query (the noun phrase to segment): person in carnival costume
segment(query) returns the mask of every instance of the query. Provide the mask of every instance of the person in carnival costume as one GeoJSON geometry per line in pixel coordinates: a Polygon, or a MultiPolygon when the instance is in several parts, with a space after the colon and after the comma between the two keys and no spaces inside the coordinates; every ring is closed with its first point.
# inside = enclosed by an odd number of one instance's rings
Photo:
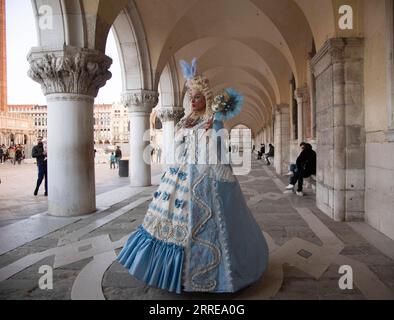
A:
{"type": "Polygon", "coordinates": [[[129,270],[130,274],[151,286],[178,293],[187,292],[200,292],[233,293],[258,281],[266,270],[268,263],[268,247],[263,234],[248,208],[237,178],[233,175],[231,164],[214,161],[203,161],[211,158],[222,159],[227,150],[218,133],[224,131],[223,123],[240,113],[244,98],[232,88],[227,88],[214,97],[210,89],[208,80],[204,76],[196,74],[196,58],[191,65],[182,60],[181,65],[184,74],[192,109],[176,124],[175,145],[175,163],[168,166],[161,178],[160,184],[152,199],[142,224],[130,236],[117,258],[120,263],[129,270]],[[206,141],[207,136],[210,141],[214,141],[214,147],[208,147],[206,141]]]}

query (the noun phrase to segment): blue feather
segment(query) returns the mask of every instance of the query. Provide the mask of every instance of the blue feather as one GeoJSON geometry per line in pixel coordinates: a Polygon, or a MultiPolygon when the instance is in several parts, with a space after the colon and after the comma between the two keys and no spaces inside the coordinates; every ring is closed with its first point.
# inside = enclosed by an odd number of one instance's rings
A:
{"type": "Polygon", "coordinates": [[[196,74],[197,64],[196,58],[193,58],[191,65],[190,65],[184,60],[180,60],[180,67],[181,65],[183,75],[186,80],[190,80],[194,78],[196,74]]]}
{"type": "Polygon", "coordinates": [[[191,67],[191,71],[192,77],[195,77],[196,76],[197,66],[197,62],[196,58],[193,58],[192,60],[191,67]]]}

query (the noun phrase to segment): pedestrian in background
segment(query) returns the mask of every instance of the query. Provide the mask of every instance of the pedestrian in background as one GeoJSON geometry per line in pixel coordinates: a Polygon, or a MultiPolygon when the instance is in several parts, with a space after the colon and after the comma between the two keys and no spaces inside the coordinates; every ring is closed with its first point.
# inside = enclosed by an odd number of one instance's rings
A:
{"type": "Polygon", "coordinates": [[[45,179],[45,196],[49,195],[48,194],[47,179],[47,155],[46,151],[44,147],[43,139],[42,137],[38,137],[38,141],[37,145],[33,147],[32,152],[32,157],[36,159],[37,163],[38,171],[38,176],[35,190],[34,191],[34,195],[37,196],[40,186],[43,180],[45,179]]]}
{"type": "Polygon", "coordinates": [[[116,169],[116,165],[115,167],[116,162],[116,158],[114,152],[112,152],[110,156],[110,169],[116,169]]]}
{"type": "Polygon", "coordinates": [[[115,157],[117,166],[119,169],[119,160],[123,159],[122,158],[122,152],[119,146],[117,146],[117,148],[115,152],[115,157]]]}

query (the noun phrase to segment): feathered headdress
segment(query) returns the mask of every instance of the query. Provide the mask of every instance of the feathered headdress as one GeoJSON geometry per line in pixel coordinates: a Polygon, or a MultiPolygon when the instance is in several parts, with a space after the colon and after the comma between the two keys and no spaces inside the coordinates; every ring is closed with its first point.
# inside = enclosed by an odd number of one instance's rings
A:
{"type": "Polygon", "coordinates": [[[197,67],[197,61],[194,57],[190,66],[185,60],[181,60],[180,63],[184,77],[187,81],[189,81],[193,79],[196,75],[197,67]]]}
{"type": "Polygon", "coordinates": [[[211,107],[213,98],[213,95],[210,89],[209,82],[207,78],[202,75],[197,75],[197,59],[193,58],[190,65],[184,60],[180,60],[180,64],[184,77],[187,82],[186,83],[190,95],[192,89],[199,91],[205,96],[206,104],[206,115],[208,118],[212,116],[212,111],[211,107]]]}
{"type": "Polygon", "coordinates": [[[226,121],[236,116],[241,112],[244,100],[244,97],[232,88],[227,88],[213,98],[212,110],[215,114],[215,119],[221,121],[226,121]]]}

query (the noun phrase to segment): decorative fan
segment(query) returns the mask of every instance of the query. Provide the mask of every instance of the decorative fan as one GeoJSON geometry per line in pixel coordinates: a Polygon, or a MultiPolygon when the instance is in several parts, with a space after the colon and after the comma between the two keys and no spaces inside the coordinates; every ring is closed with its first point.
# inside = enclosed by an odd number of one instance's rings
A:
{"type": "Polygon", "coordinates": [[[221,121],[226,121],[238,115],[241,111],[244,101],[244,97],[232,88],[227,88],[214,97],[214,100],[212,104],[212,109],[214,113],[214,119],[221,121]]]}

